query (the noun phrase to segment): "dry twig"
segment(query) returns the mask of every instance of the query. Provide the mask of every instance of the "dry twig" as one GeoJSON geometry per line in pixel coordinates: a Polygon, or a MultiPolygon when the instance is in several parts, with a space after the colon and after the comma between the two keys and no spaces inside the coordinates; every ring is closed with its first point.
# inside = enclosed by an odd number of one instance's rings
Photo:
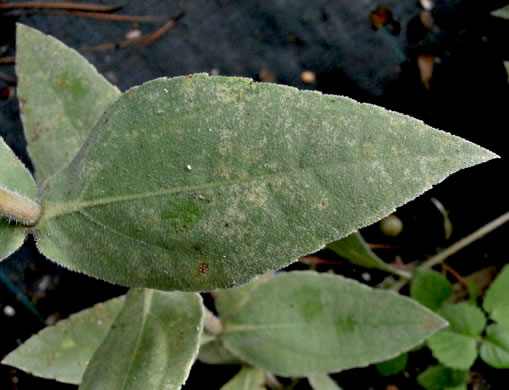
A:
{"type": "Polygon", "coordinates": [[[71,10],[75,10],[95,12],[112,12],[122,8],[124,4],[113,5],[113,6],[98,4],[88,3],[66,2],[37,1],[36,1],[29,2],[18,2],[0,3],[0,10],[27,9],[50,9],[71,10]]]}

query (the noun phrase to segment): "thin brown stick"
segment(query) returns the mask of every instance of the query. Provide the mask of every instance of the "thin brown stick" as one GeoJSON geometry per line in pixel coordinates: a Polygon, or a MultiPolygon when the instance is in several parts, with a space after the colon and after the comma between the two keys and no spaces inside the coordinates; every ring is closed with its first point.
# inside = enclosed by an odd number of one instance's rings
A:
{"type": "Polygon", "coordinates": [[[15,62],[15,57],[13,56],[9,56],[7,57],[0,57],[0,64],[10,64],[15,62]]]}
{"type": "Polygon", "coordinates": [[[454,269],[450,266],[444,262],[442,264],[446,271],[450,273],[464,288],[468,287],[468,283],[466,279],[462,276],[454,269]]]}
{"type": "Polygon", "coordinates": [[[94,46],[86,47],[79,49],[80,51],[85,52],[100,51],[121,48],[137,44],[142,45],[148,45],[152,43],[156,40],[160,38],[171,28],[176,24],[177,20],[181,18],[184,15],[182,14],[170,20],[154,32],[153,33],[136,38],[130,39],[114,42],[106,43],[94,46]]]}
{"type": "Polygon", "coordinates": [[[91,12],[79,11],[68,10],[64,11],[58,12],[51,14],[66,15],[72,15],[72,16],[88,18],[99,19],[111,21],[125,22],[138,23],[156,23],[161,22],[165,20],[165,18],[152,16],[142,16],[128,15],[114,14],[99,12],[91,12]]]}
{"type": "Polygon", "coordinates": [[[29,2],[20,2],[0,3],[0,10],[25,9],[51,9],[72,10],[76,10],[96,12],[112,12],[121,9],[123,6],[123,4],[114,5],[112,6],[99,4],[87,3],[66,2],[34,1],[29,2]]]}

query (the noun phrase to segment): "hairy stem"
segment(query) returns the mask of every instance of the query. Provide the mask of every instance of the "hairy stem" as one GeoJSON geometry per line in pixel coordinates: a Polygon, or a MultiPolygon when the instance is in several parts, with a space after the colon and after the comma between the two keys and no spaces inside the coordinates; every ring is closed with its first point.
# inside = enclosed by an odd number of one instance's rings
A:
{"type": "Polygon", "coordinates": [[[27,226],[32,226],[36,224],[41,214],[41,208],[38,203],[19,194],[0,188],[0,215],[14,221],[27,226]]]}
{"type": "Polygon", "coordinates": [[[223,325],[220,319],[216,316],[208,309],[205,306],[204,326],[205,330],[209,333],[216,336],[220,335],[223,331],[223,325]]]}

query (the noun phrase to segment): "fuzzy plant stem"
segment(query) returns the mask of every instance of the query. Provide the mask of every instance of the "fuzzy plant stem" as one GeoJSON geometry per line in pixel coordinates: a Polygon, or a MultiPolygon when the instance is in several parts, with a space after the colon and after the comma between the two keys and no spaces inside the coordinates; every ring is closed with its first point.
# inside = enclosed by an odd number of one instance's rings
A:
{"type": "Polygon", "coordinates": [[[36,224],[41,214],[41,208],[38,203],[19,194],[0,188],[0,215],[25,226],[32,226],[36,224]]]}
{"type": "Polygon", "coordinates": [[[223,333],[223,325],[220,319],[212,313],[209,309],[205,308],[204,323],[204,327],[207,332],[213,335],[217,336],[223,333]]]}

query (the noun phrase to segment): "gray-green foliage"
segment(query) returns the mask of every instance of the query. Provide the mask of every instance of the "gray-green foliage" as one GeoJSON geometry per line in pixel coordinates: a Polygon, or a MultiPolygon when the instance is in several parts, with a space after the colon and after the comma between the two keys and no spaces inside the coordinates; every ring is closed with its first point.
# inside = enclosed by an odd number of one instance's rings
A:
{"type": "Polygon", "coordinates": [[[198,352],[203,319],[203,309],[200,296],[195,293],[173,292],[165,292],[146,289],[131,289],[121,310],[106,337],[93,356],[83,377],[80,390],[104,389],[113,390],[133,390],[138,389],[179,390],[186,379],[198,352]]]}
{"type": "MultiPolygon", "coordinates": [[[[122,95],[76,52],[35,30],[19,25],[17,66],[20,100],[29,150],[42,191],[43,216],[35,227],[24,228],[0,219],[0,259],[21,245],[27,232],[36,234],[38,246],[46,256],[66,267],[113,282],[134,286],[200,291],[241,284],[266,271],[277,269],[386,215],[457,170],[494,158],[494,154],[459,138],[431,128],[414,119],[345,98],[274,85],[254,83],[247,79],[198,75],[151,81],[122,95]]],[[[201,335],[203,306],[198,294],[132,289],[121,309],[117,300],[93,308],[39,334],[6,358],[6,362],[46,377],[81,384],[80,389],[179,389],[186,379],[202,339],[202,358],[212,351],[217,362],[234,357],[281,375],[307,375],[315,389],[334,388],[326,373],[388,359],[422,342],[446,323],[414,301],[386,292],[373,290],[343,277],[310,273],[293,273],[260,279],[241,288],[218,292],[217,308],[226,330],[214,340],[201,335]]],[[[39,191],[32,177],[2,141],[0,145],[0,187],[38,201],[39,191]]],[[[246,388],[247,382],[260,385],[261,369],[245,368],[225,388],[246,388]]],[[[370,265],[393,271],[360,246],[370,265]]]]}
{"type": "MultiPolygon", "coordinates": [[[[29,172],[4,141],[0,137],[0,202],[3,195],[1,191],[4,190],[18,194],[34,201],[38,199],[38,189],[33,178],[29,172]]],[[[22,245],[26,236],[28,229],[23,226],[15,224],[10,224],[8,220],[4,218],[0,211],[0,261],[7,257],[22,245]]]]}
{"type": "Polygon", "coordinates": [[[120,91],[101,76],[90,63],[77,52],[55,39],[27,26],[18,24],[17,33],[17,46],[16,69],[18,76],[17,92],[20,103],[22,119],[30,156],[35,167],[36,177],[40,183],[71,161],[82,146],[92,127],[110,104],[120,96],[120,91]],[[49,55],[59,60],[51,61],[47,60],[49,55]]]}
{"type": "Polygon", "coordinates": [[[372,106],[359,104],[349,99],[254,82],[247,79],[195,75],[152,81],[128,91],[111,106],[99,121],[83,149],[71,163],[46,182],[43,206],[45,212],[35,229],[39,249],[48,257],[69,268],[124,285],[186,290],[208,290],[245,283],[255,275],[284,266],[361,226],[372,223],[458,169],[493,158],[491,153],[451,135],[431,129],[419,121],[372,106]],[[378,123],[386,124],[381,132],[378,123]]]}
{"type": "Polygon", "coordinates": [[[336,372],[348,368],[362,366],[394,357],[412,348],[446,325],[442,319],[412,300],[387,291],[374,290],[354,281],[338,276],[308,272],[291,272],[278,275],[260,282],[245,295],[240,287],[238,302],[231,299],[233,291],[217,291],[217,309],[225,327],[222,339],[226,348],[246,362],[283,376],[305,376],[315,373],[336,372]],[[222,302],[223,292],[227,295],[227,302],[222,302]]]}
{"type": "Polygon", "coordinates": [[[17,367],[35,375],[46,378],[55,379],[61,382],[80,384],[84,372],[92,356],[104,339],[123,304],[123,297],[110,300],[102,304],[98,304],[59,322],[54,326],[45,328],[37,334],[33,336],[18,348],[5,357],[2,363],[17,367]]]}

